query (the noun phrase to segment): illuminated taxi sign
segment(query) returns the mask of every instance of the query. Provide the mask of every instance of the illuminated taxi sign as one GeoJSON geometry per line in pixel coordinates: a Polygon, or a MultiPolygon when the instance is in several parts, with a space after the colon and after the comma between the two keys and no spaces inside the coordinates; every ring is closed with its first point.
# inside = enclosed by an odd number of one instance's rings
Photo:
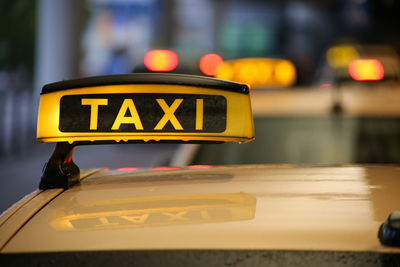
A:
{"type": "Polygon", "coordinates": [[[160,141],[165,140],[172,141],[204,141],[245,142],[253,139],[254,134],[248,89],[246,85],[202,77],[168,74],[128,74],[96,77],[67,81],[46,85],[43,89],[40,100],[37,137],[40,142],[50,142],[111,141],[160,141]]]}
{"type": "Polygon", "coordinates": [[[266,87],[285,87],[292,86],[296,80],[296,69],[292,62],[283,59],[263,58],[243,58],[241,59],[226,61],[219,65],[216,71],[215,77],[221,79],[248,84],[251,88],[266,87]]]}
{"type": "Polygon", "coordinates": [[[173,142],[244,142],[251,141],[254,137],[254,130],[248,89],[247,85],[210,78],[186,75],[166,74],[156,74],[132,74],[103,76],[58,82],[44,86],[40,98],[38,119],[37,138],[40,143],[57,142],[55,150],[44,169],[39,188],[43,189],[58,188],[67,188],[79,182],[80,174],[79,168],[72,160],[72,154],[76,145],[101,143],[162,141],[173,142]]]}
{"type": "Polygon", "coordinates": [[[347,68],[350,62],[354,60],[359,58],[360,56],[358,52],[355,47],[348,45],[341,45],[337,46],[334,46],[327,50],[326,57],[328,63],[331,67],[336,69],[339,68],[347,68]]]}

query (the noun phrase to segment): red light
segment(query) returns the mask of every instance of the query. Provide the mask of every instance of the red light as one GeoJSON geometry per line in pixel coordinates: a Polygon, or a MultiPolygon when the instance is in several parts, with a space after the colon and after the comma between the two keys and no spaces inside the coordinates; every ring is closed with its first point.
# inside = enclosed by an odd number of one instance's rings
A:
{"type": "Polygon", "coordinates": [[[172,167],[158,167],[154,168],[151,168],[151,170],[163,171],[172,170],[177,170],[180,168],[172,167]]]}
{"type": "Polygon", "coordinates": [[[103,168],[103,171],[110,171],[110,169],[108,168],[103,168]]]}
{"type": "Polygon", "coordinates": [[[329,83],[324,83],[326,84],[321,84],[320,87],[330,87],[333,85],[329,83]]]}
{"type": "Polygon", "coordinates": [[[137,168],[125,167],[127,168],[121,168],[115,169],[118,171],[134,171],[139,169],[137,168]]]}
{"type": "Polygon", "coordinates": [[[168,72],[173,70],[177,67],[178,63],[178,58],[176,54],[172,51],[170,50],[152,50],[147,53],[146,54],[144,58],[144,64],[150,71],[159,72],[168,72]]]}
{"type": "Polygon", "coordinates": [[[185,168],[192,169],[206,169],[213,168],[213,166],[209,165],[190,165],[192,166],[188,166],[185,168]]]}
{"type": "Polygon", "coordinates": [[[352,78],[357,81],[371,81],[382,80],[384,76],[384,70],[383,66],[379,60],[375,59],[358,59],[350,62],[349,67],[349,73],[352,78]]]}
{"type": "Polygon", "coordinates": [[[201,58],[200,63],[200,70],[206,75],[210,76],[214,76],[216,72],[217,68],[223,61],[222,57],[217,54],[207,54],[201,58]]]}

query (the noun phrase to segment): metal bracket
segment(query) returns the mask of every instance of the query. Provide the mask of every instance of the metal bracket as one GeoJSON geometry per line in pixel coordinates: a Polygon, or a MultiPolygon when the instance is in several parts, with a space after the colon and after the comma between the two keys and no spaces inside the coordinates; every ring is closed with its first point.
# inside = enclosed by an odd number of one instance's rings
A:
{"type": "Polygon", "coordinates": [[[78,166],[72,161],[72,155],[76,145],[65,142],[58,142],[54,151],[48,162],[45,164],[39,186],[41,190],[56,188],[62,188],[66,189],[78,183],[79,183],[80,174],[80,170],[78,166]]]}

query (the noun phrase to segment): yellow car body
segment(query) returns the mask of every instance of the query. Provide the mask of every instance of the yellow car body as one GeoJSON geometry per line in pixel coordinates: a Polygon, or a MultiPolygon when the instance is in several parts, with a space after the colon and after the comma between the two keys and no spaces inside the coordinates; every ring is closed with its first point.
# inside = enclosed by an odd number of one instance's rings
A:
{"type": "Polygon", "coordinates": [[[71,251],[197,249],[308,250],[335,251],[354,251],[399,253],[400,249],[382,246],[377,238],[378,228],[391,212],[399,209],[400,197],[398,193],[400,168],[387,166],[322,166],[298,167],[290,165],[243,165],[239,166],[197,166],[167,170],[151,170],[121,171],[100,169],[83,173],[81,183],[66,190],[53,189],[36,192],[4,214],[1,219],[1,253],[33,253],[71,251]]]}

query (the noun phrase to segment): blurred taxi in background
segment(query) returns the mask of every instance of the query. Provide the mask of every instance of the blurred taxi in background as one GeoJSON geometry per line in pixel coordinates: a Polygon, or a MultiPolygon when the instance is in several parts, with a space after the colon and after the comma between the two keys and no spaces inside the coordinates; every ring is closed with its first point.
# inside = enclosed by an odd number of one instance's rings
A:
{"type": "Polygon", "coordinates": [[[320,84],[329,83],[335,86],[348,85],[357,85],[370,86],[395,85],[395,89],[400,83],[400,60],[398,54],[391,46],[385,45],[338,45],[328,49],[326,53],[326,63],[321,69],[321,73],[319,79],[320,84]]]}
{"type": "MultiPolygon", "coordinates": [[[[251,88],[279,88],[290,87],[295,84],[297,76],[294,64],[289,60],[274,58],[242,58],[227,60],[225,61],[219,54],[211,53],[201,57],[199,61],[198,67],[202,74],[220,79],[247,84],[251,88]]],[[[152,50],[147,52],[144,58],[144,64],[145,68],[138,66],[133,72],[157,72],[155,73],[177,72],[181,73],[185,69],[179,68],[179,60],[175,52],[171,50],[152,50]]],[[[186,72],[196,72],[192,69],[186,68],[186,72]]]]}
{"type": "Polygon", "coordinates": [[[244,58],[222,62],[217,68],[215,75],[216,78],[249,84],[250,88],[276,88],[293,86],[296,81],[296,70],[294,64],[288,60],[268,58],[244,58]]]}
{"type": "MultiPolygon", "coordinates": [[[[356,45],[340,45],[329,48],[326,53],[324,63],[315,86],[285,87],[278,90],[251,90],[253,116],[255,120],[255,127],[258,137],[255,142],[237,147],[226,144],[222,146],[208,145],[194,146],[179,150],[172,162],[179,164],[228,164],[273,163],[339,164],[344,163],[400,163],[399,122],[400,108],[400,63],[398,55],[391,46],[356,45]],[[191,155],[183,160],[182,155],[191,155]]],[[[268,60],[279,62],[279,60],[263,59],[241,59],[225,64],[221,64],[220,70],[226,69],[226,73],[217,71],[216,77],[235,80],[249,83],[252,89],[251,80],[263,71],[257,70],[256,65],[264,66],[268,60]],[[247,67],[250,61],[254,69],[247,67]]],[[[287,81],[294,81],[295,70],[288,61],[283,61],[287,66],[286,75],[287,81]]],[[[269,88],[268,83],[258,84],[254,88],[269,88]]],[[[264,81],[274,77],[263,73],[264,81]]],[[[275,82],[272,88],[280,88],[275,82]]],[[[259,68],[265,72],[269,68],[259,68]]]]}

